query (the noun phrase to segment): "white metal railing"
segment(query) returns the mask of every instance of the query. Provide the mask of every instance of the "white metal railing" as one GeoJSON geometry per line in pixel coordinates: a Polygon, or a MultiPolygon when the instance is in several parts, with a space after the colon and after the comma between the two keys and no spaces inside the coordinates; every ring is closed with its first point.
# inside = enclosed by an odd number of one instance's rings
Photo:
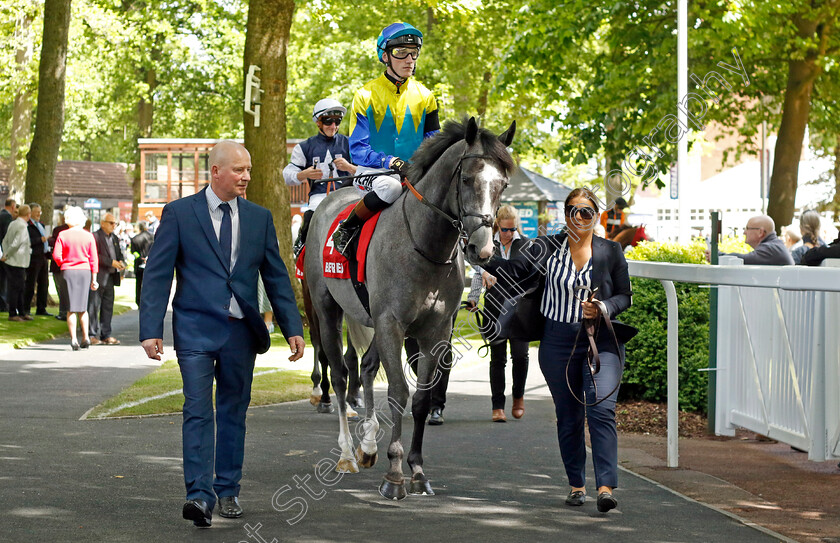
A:
{"type": "Polygon", "coordinates": [[[840,270],[830,265],[818,268],[799,266],[744,266],[738,257],[721,257],[721,266],[628,261],[631,276],[660,280],[665,288],[668,307],[668,466],[678,467],[678,307],[673,281],[719,285],[716,414],[716,434],[732,434],[736,424],[808,451],[810,460],[821,460],[840,456],[840,357],[840,334],[835,330],[840,319],[840,270]]]}

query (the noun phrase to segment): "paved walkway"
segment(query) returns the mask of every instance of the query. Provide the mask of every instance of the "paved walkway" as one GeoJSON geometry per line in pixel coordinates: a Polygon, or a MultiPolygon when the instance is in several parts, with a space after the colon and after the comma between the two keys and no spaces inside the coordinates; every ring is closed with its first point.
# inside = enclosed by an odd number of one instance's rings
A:
{"type": "MultiPolygon", "coordinates": [[[[597,514],[593,500],[580,508],[567,508],[562,502],[567,490],[553,428],[553,407],[535,363],[530,373],[525,418],[505,424],[490,424],[485,365],[468,363],[454,369],[446,424],[426,430],[425,467],[437,495],[387,503],[376,491],[385,470],[384,451],[374,469],[324,482],[332,473],[316,476],[320,460],[332,461],[337,438],[336,416],[316,414],[307,401],[250,410],[242,495],[246,516],[236,521],[215,517],[212,530],[198,530],[180,518],[183,490],[180,453],[180,416],[81,422],[80,415],[154,368],[137,344],[136,311],[115,318],[115,334],[124,345],[71,352],[66,339],[0,354],[0,490],[5,515],[0,531],[1,541],[220,541],[492,541],[556,541],[559,537],[595,541],[714,541],[765,542],[785,539],[677,494],[645,478],[623,471],[617,496],[621,508],[607,515],[597,514]]],[[[412,427],[406,419],[405,437],[412,427]]]]}

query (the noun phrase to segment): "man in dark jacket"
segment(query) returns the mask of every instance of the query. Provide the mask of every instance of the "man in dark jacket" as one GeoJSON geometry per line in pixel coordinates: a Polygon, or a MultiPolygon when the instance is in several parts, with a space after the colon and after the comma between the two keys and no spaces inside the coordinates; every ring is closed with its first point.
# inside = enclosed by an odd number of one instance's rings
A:
{"type": "MultiPolygon", "coordinates": [[[[5,207],[0,212],[0,242],[1,244],[10,224],[16,217],[16,203],[14,199],[8,198],[5,202],[5,207]]],[[[6,287],[7,281],[6,264],[0,261],[0,312],[4,312],[8,310],[8,305],[6,299],[6,287]]]]}
{"type": "Polygon", "coordinates": [[[736,256],[742,259],[746,265],[795,265],[792,257],[784,242],[776,236],[774,220],[766,214],[750,218],[744,230],[747,244],[754,248],[752,252],[744,254],[730,253],[721,253],[721,255],[736,256]]]}
{"type": "Polygon", "coordinates": [[[140,232],[131,239],[130,249],[134,257],[134,269],[136,280],[136,287],[135,300],[139,307],[140,300],[143,276],[148,255],[154,241],[154,237],[148,230],[147,222],[141,221],[137,224],[140,232]]]}
{"type": "Polygon", "coordinates": [[[26,314],[30,314],[33,299],[37,288],[36,315],[51,316],[47,311],[47,306],[49,282],[49,271],[50,249],[47,239],[45,226],[40,220],[42,212],[41,206],[36,203],[30,203],[31,215],[27,225],[31,249],[31,255],[29,267],[27,271],[24,295],[24,307],[26,314]]]}
{"type": "Polygon", "coordinates": [[[120,285],[120,272],[126,268],[119,244],[119,239],[114,233],[116,222],[115,218],[112,214],[106,213],[100,223],[100,229],[93,233],[96,243],[99,262],[99,270],[97,274],[98,289],[89,293],[88,309],[90,324],[90,344],[99,344],[116,345],[120,343],[117,339],[111,336],[111,322],[113,314],[114,296],[114,287],[120,285]]]}

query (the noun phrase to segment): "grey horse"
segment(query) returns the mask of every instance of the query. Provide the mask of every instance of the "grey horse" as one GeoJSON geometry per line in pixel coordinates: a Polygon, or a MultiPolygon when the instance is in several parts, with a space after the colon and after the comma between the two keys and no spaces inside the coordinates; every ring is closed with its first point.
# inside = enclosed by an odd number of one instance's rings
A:
{"type": "MultiPolygon", "coordinates": [[[[409,179],[417,180],[413,191],[405,191],[396,202],[381,214],[367,254],[366,275],[370,314],[364,309],[349,279],[324,278],[322,250],[307,250],[304,269],[314,309],[321,324],[321,346],[330,363],[332,385],[339,403],[339,445],[342,453],[336,471],[358,472],[358,466],[372,467],[376,460],[379,423],[373,399],[373,381],[381,361],[386,369],[391,420],[383,413],[383,421],[393,428],[388,453],[390,467],[378,491],[388,499],[403,499],[407,494],[403,478],[402,420],[410,393],[401,362],[402,346],[406,335],[417,339],[420,349],[416,386],[411,408],[415,428],[407,463],[411,469],[410,494],[434,494],[423,469],[422,446],[426,418],[430,409],[430,388],[436,378],[438,362],[448,359],[454,316],[460,305],[464,281],[463,254],[459,244],[464,238],[466,259],[477,266],[487,262],[493,254],[492,223],[514,164],[507,150],[515,134],[515,122],[499,136],[478,127],[474,117],[467,121],[446,123],[441,132],[425,141],[413,156],[409,179]],[[375,330],[372,344],[361,365],[366,417],[360,428],[360,446],[356,451],[345,413],[346,370],[342,361],[341,319],[346,316],[351,333],[361,325],[375,330]]],[[[342,188],[329,196],[320,204],[309,227],[308,247],[324,249],[330,227],[339,212],[360,198],[360,190],[342,188]]],[[[365,346],[355,343],[361,353],[365,346]]]]}

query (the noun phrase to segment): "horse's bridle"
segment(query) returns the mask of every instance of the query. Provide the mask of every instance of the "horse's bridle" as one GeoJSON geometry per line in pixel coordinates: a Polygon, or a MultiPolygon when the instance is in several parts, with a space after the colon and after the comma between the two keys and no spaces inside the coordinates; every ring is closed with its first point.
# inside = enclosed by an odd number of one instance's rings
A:
{"type": "Polygon", "coordinates": [[[442,262],[430,256],[418,246],[413,236],[406,212],[405,207],[406,198],[403,199],[403,216],[407,231],[415,250],[427,260],[437,265],[448,265],[452,263],[455,257],[459,244],[462,240],[466,242],[479,227],[492,227],[493,218],[490,214],[465,213],[461,193],[461,185],[464,180],[461,176],[463,162],[467,159],[493,159],[488,155],[469,153],[465,152],[461,156],[450,180],[450,185],[455,178],[459,177],[456,186],[456,194],[458,209],[458,216],[454,217],[436,205],[427,201],[408,180],[404,178],[404,183],[411,193],[423,204],[445,219],[449,225],[458,231],[458,237],[448,259],[442,262]],[[466,231],[463,220],[468,217],[478,217],[481,221],[471,231],[466,231]]]}

